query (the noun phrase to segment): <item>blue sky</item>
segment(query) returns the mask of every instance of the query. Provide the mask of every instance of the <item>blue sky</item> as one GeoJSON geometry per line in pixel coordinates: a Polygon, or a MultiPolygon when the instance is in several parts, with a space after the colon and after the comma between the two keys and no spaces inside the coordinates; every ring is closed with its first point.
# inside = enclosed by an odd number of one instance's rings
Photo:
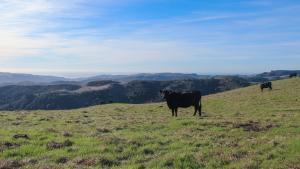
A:
{"type": "Polygon", "coordinates": [[[171,72],[197,73],[204,74],[214,73],[218,74],[255,73],[278,69],[300,69],[300,1],[295,0],[177,0],[50,0],[0,0],[0,72],[20,72],[41,74],[68,75],[74,74],[81,75],[103,73],[171,72]]]}

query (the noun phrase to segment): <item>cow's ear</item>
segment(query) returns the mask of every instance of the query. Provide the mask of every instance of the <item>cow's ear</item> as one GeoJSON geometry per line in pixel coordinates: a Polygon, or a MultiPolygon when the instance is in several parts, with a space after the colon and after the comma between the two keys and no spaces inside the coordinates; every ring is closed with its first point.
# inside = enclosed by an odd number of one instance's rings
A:
{"type": "Polygon", "coordinates": [[[163,93],[163,91],[161,90],[158,92],[163,93]]]}

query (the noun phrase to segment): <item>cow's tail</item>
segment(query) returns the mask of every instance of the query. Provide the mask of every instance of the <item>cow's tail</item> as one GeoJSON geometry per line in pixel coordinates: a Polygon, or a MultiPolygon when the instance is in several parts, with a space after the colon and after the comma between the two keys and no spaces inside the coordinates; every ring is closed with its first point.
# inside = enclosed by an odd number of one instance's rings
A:
{"type": "Polygon", "coordinates": [[[199,103],[199,108],[198,109],[200,117],[202,114],[202,94],[200,92],[199,103]]]}

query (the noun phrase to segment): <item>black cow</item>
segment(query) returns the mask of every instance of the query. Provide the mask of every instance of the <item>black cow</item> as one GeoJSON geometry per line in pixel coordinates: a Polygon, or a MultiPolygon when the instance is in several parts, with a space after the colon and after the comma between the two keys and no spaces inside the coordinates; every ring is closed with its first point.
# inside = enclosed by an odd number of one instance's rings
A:
{"type": "Polygon", "coordinates": [[[297,73],[291,73],[289,76],[290,78],[295,77],[297,77],[297,73]]]}
{"type": "Polygon", "coordinates": [[[174,116],[174,114],[177,118],[177,112],[179,107],[188,108],[186,107],[194,106],[195,112],[194,111],[194,116],[196,115],[197,111],[199,112],[199,116],[201,116],[201,92],[199,91],[197,91],[186,93],[173,92],[168,90],[160,91],[160,92],[163,96],[165,100],[166,99],[168,107],[172,110],[172,116],[174,116]]]}
{"type": "Polygon", "coordinates": [[[264,87],[265,88],[269,88],[269,90],[272,90],[272,82],[265,82],[267,83],[262,83],[260,86],[261,91],[263,92],[264,87]]]}

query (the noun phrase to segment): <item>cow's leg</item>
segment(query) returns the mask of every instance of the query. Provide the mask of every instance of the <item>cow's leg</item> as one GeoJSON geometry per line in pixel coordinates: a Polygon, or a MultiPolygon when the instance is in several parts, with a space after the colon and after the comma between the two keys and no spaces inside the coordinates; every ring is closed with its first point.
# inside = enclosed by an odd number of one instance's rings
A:
{"type": "Polygon", "coordinates": [[[193,116],[195,116],[199,108],[199,106],[197,105],[195,105],[194,108],[195,111],[193,116]]]}
{"type": "Polygon", "coordinates": [[[175,117],[177,117],[178,108],[175,108],[175,117]]]}
{"type": "Polygon", "coordinates": [[[200,104],[198,108],[199,114],[200,117],[202,114],[202,105],[200,100],[200,104]]]}
{"type": "Polygon", "coordinates": [[[172,108],[172,116],[174,116],[175,109],[172,108]]]}

